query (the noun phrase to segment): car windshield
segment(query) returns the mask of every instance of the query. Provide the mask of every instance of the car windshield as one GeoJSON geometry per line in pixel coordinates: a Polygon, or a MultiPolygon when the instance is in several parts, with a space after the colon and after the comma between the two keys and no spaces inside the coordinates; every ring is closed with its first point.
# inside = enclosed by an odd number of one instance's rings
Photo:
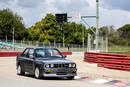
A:
{"type": "Polygon", "coordinates": [[[62,56],[59,50],[55,49],[47,49],[39,48],[41,49],[36,49],[35,53],[37,54],[35,54],[36,58],[62,58],[62,56]]]}

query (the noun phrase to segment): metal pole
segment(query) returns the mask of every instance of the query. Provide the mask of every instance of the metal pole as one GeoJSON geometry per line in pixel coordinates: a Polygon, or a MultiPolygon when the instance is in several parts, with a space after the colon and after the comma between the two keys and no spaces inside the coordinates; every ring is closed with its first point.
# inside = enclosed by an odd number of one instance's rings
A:
{"type": "MultiPolygon", "coordinates": [[[[84,52],[84,28],[82,28],[82,48],[84,52]]],[[[81,24],[81,21],[80,22],[81,24]]]]}
{"type": "Polygon", "coordinates": [[[84,50],[84,29],[82,29],[82,42],[83,52],[84,50]]]}
{"type": "Polygon", "coordinates": [[[12,37],[13,41],[13,45],[14,43],[14,27],[13,30],[13,35],[12,37]]]}
{"type": "Polygon", "coordinates": [[[96,52],[98,49],[98,32],[99,20],[99,0],[96,0],[96,52]]]}
{"type": "Polygon", "coordinates": [[[104,37],[102,35],[102,53],[104,50],[104,37]]]}
{"type": "Polygon", "coordinates": [[[7,41],[7,30],[6,32],[6,43],[7,41]]]}
{"type": "Polygon", "coordinates": [[[108,52],[108,36],[106,36],[106,52],[108,52]]]}
{"type": "Polygon", "coordinates": [[[63,49],[65,47],[64,40],[64,32],[63,35],[63,49]]]}
{"type": "Polygon", "coordinates": [[[54,48],[56,48],[56,42],[54,37],[54,48]]]}
{"type": "Polygon", "coordinates": [[[13,41],[13,44],[14,48],[13,46],[15,52],[15,50],[14,39],[14,27],[13,29],[13,33],[12,31],[13,35],[12,37],[13,41]]]}
{"type": "Polygon", "coordinates": [[[65,47],[64,42],[64,32],[62,27],[61,26],[62,30],[63,34],[62,32],[63,35],[63,49],[65,47]]]}
{"type": "Polygon", "coordinates": [[[22,39],[20,42],[20,46],[22,46],[22,39]]]}
{"type": "Polygon", "coordinates": [[[87,48],[87,52],[89,52],[91,47],[89,46],[91,45],[90,34],[88,32],[88,41],[87,48]]]}
{"type": "Polygon", "coordinates": [[[82,18],[82,20],[91,30],[95,35],[95,31],[91,29],[90,25],[82,18]]]}

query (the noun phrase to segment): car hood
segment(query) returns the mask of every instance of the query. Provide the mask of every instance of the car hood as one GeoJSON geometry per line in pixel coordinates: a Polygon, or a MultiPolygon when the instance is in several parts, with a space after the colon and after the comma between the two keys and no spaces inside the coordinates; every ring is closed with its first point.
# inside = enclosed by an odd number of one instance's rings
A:
{"type": "Polygon", "coordinates": [[[37,59],[37,61],[42,62],[47,64],[51,64],[64,63],[76,63],[71,60],[61,59],[37,59]]]}

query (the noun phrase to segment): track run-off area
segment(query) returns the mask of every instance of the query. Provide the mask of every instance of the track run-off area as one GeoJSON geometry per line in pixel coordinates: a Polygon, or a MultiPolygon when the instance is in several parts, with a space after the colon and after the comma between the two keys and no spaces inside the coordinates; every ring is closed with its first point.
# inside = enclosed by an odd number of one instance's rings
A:
{"type": "Polygon", "coordinates": [[[75,61],[77,65],[78,72],[78,76],[76,76],[74,80],[67,80],[63,78],[49,78],[35,79],[34,76],[29,75],[23,76],[21,76],[17,75],[16,66],[16,57],[0,57],[0,87],[119,87],[117,86],[126,87],[130,87],[129,82],[130,84],[130,72],[126,71],[115,70],[98,67],[96,66],[98,65],[94,64],[87,63],[83,61],[84,57],[85,56],[77,54],[79,55],[74,54],[76,55],[71,55],[67,56],[67,60],[68,59],[75,61]]]}

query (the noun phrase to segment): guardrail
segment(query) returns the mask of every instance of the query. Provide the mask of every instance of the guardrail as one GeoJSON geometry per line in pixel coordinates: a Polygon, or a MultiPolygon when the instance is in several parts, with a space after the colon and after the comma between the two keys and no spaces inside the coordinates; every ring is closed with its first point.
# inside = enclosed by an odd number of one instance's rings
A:
{"type": "Polygon", "coordinates": [[[91,63],[97,63],[98,65],[98,67],[102,67],[111,69],[122,70],[130,70],[130,57],[127,55],[116,54],[104,53],[97,53],[85,52],[84,62],[85,61],[91,63]]]}
{"type": "Polygon", "coordinates": [[[64,55],[72,55],[72,52],[60,52],[64,55]]]}
{"type": "MultiPolygon", "coordinates": [[[[23,52],[0,52],[0,57],[12,57],[16,56],[21,53],[23,52]]],[[[72,55],[72,52],[60,52],[64,55],[72,55]]]]}
{"type": "Polygon", "coordinates": [[[21,53],[23,52],[0,52],[0,57],[11,57],[16,56],[21,53]]]}

